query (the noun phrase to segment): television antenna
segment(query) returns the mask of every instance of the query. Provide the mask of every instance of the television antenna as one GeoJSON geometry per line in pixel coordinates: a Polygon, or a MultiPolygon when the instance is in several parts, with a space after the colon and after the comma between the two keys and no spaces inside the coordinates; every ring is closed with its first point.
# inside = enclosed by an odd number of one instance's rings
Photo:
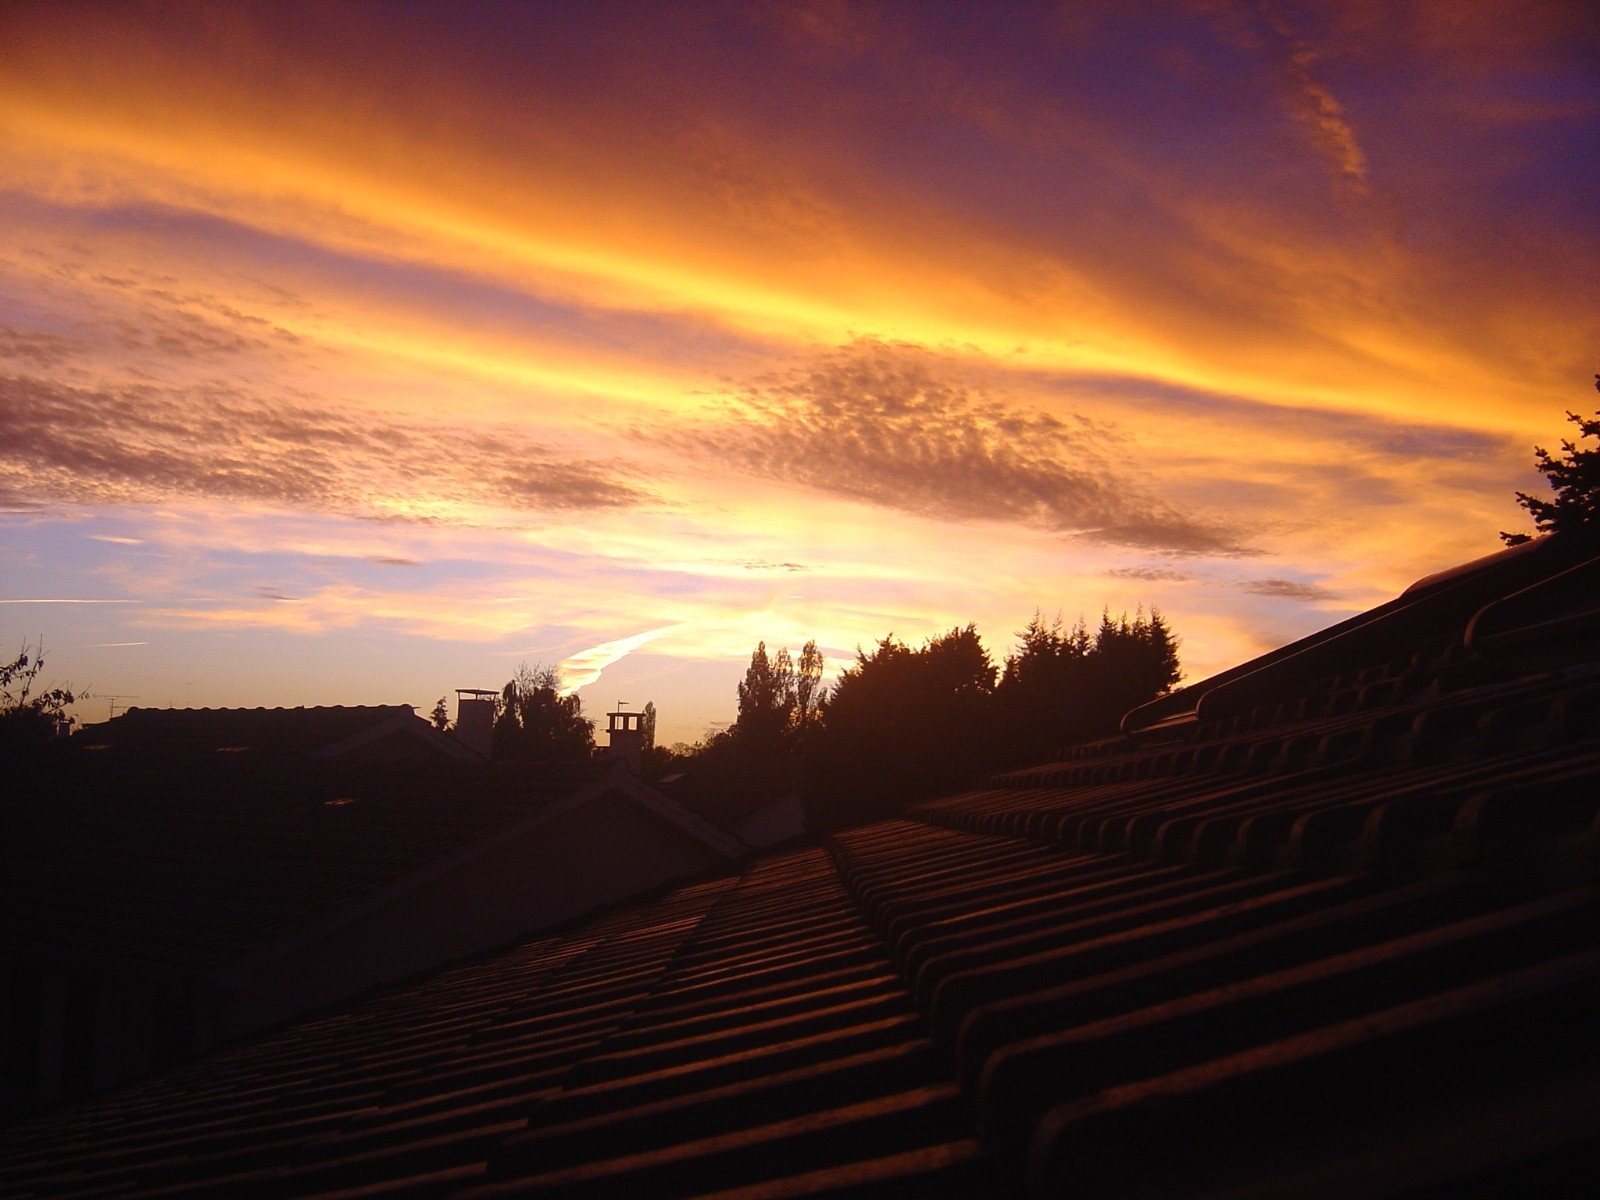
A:
{"type": "MultiPolygon", "coordinates": [[[[107,699],[108,705],[108,719],[114,719],[119,701],[131,700],[141,698],[136,695],[106,695],[99,698],[107,699]]],[[[125,710],[127,705],[123,705],[125,710]]]]}

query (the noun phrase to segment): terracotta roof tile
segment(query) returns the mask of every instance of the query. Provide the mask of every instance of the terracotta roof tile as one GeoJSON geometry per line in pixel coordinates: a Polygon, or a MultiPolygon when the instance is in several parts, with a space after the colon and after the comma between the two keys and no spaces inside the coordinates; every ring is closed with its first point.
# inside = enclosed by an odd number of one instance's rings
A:
{"type": "Polygon", "coordinates": [[[231,1048],[116,1096],[0,1133],[0,1190],[40,1196],[201,1194],[620,1195],[1339,1195],[1600,1188],[1599,955],[1592,936],[1600,913],[1600,747],[1593,667],[1549,661],[1536,610],[1516,609],[1516,660],[1463,643],[1460,630],[1539,555],[1493,559],[1493,587],[1470,572],[1428,585],[1345,646],[1368,647],[1381,661],[1317,659],[1314,679],[1271,669],[1277,692],[1199,720],[1192,699],[1128,735],[706,880],[231,1048]],[[1431,641],[1415,642],[1421,596],[1431,641]]]}

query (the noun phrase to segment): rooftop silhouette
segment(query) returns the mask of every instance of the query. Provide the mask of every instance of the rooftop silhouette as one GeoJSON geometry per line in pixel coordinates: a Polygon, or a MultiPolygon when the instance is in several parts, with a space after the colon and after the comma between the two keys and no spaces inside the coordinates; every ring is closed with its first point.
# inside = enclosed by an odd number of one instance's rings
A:
{"type": "Polygon", "coordinates": [[[271,1031],[109,1097],[0,1132],[0,1188],[36,1196],[139,1195],[1059,1195],[1575,1194],[1600,1184],[1600,955],[1593,936],[1600,913],[1600,634],[1587,582],[1600,563],[1593,537],[1555,535],[1424,581],[1390,604],[1131,713],[1120,734],[806,844],[765,855],[271,1031]]]}

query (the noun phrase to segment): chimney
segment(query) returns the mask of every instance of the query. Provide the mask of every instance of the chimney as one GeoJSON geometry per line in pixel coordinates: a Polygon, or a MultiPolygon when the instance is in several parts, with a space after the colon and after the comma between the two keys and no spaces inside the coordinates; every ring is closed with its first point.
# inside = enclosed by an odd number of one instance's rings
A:
{"type": "Polygon", "coordinates": [[[643,742],[642,713],[622,712],[619,702],[618,711],[607,713],[609,745],[606,758],[613,760],[622,759],[635,775],[642,774],[642,758],[643,742]]]}
{"type": "Polygon", "coordinates": [[[492,740],[497,692],[492,690],[474,689],[457,689],[458,709],[455,731],[457,742],[488,760],[492,755],[492,740]]]}

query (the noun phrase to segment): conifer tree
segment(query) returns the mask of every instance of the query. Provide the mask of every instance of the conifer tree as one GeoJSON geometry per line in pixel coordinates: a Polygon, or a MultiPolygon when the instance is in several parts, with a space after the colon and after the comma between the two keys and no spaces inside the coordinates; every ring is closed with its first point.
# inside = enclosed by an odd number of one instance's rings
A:
{"type": "Polygon", "coordinates": [[[857,662],[843,672],[830,692],[815,736],[807,745],[802,766],[808,821],[814,829],[825,829],[882,814],[899,803],[963,784],[994,759],[993,706],[996,672],[974,626],[969,624],[912,649],[889,634],[869,653],[858,650],[857,662]]]}
{"type": "MultiPolygon", "coordinates": [[[[1536,530],[1541,534],[1568,530],[1593,524],[1600,515],[1600,447],[1580,450],[1574,441],[1564,439],[1561,444],[1562,456],[1558,458],[1542,447],[1535,447],[1536,466],[1553,491],[1553,498],[1545,500],[1520,492],[1516,493],[1517,502],[1533,517],[1536,530]]],[[[1591,420],[1569,411],[1566,415],[1568,421],[1578,426],[1581,439],[1600,438],[1600,412],[1591,420]]],[[[1503,532],[1499,535],[1508,546],[1531,541],[1532,534],[1503,532]]],[[[1596,390],[1600,390],[1600,375],[1595,375],[1596,390]]]]}

